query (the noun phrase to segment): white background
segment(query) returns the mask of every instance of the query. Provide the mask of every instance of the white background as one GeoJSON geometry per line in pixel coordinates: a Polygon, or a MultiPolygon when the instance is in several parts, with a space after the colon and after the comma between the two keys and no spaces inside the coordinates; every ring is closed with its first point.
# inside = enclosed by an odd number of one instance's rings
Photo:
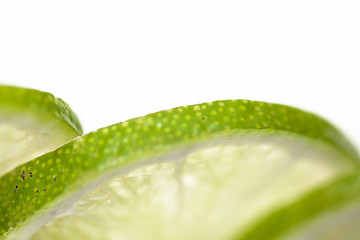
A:
{"type": "Polygon", "coordinates": [[[221,99],[238,98],[267,101],[296,106],[322,115],[342,129],[356,145],[360,148],[360,100],[358,84],[360,80],[360,1],[276,0],[258,1],[254,0],[242,1],[175,1],[137,0],[99,1],[0,1],[0,83],[24,86],[51,92],[70,104],[81,120],[86,132],[114,123],[156,111],[177,106],[221,99]]]}

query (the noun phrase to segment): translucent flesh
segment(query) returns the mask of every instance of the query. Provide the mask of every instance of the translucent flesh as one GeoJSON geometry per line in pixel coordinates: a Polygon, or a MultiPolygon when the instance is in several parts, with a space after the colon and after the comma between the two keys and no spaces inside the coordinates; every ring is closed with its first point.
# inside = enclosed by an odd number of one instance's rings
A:
{"type": "Polygon", "coordinates": [[[86,194],[79,201],[72,203],[72,210],[63,214],[38,230],[30,239],[158,239],[228,239],[245,231],[260,219],[276,209],[294,201],[303,195],[333,180],[349,171],[349,166],[338,160],[334,152],[319,152],[310,145],[297,139],[280,139],[276,137],[265,137],[261,138],[243,137],[230,142],[211,144],[189,154],[179,153],[179,157],[145,165],[115,178],[86,194]]]}
{"type": "Polygon", "coordinates": [[[338,209],[337,211],[333,211],[329,213],[319,216],[303,226],[299,226],[296,230],[284,236],[281,240],[337,240],[341,239],[348,240],[355,240],[359,239],[360,233],[360,207],[359,203],[353,205],[338,209]]]}
{"type": "Polygon", "coordinates": [[[9,113],[1,113],[0,120],[0,177],[15,167],[34,158],[59,147],[78,135],[64,123],[57,119],[47,119],[41,120],[41,117],[37,117],[24,113],[13,112],[9,113]]]}

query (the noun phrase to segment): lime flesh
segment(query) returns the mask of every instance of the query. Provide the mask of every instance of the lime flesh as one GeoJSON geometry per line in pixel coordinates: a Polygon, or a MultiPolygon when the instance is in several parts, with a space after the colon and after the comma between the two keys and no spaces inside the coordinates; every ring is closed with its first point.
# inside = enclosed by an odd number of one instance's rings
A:
{"type": "MultiPolygon", "coordinates": [[[[351,165],[344,164],[336,153],[331,151],[324,153],[313,148],[310,144],[298,139],[264,136],[262,137],[244,137],[236,139],[219,140],[205,144],[200,147],[192,147],[188,150],[150,161],[143,166],[120,175],[90,191],[84,191],[81,198],[69,204],[70,208],[55,211],[54,219],[36,232],[31,239],[149,239],[230,239],[240,232],[245,232],[253,224],[264,216],[282,206],[290,203],[315,189],[325,185],[351,171],[351,165]]],[[[31,231],[21,234],[29,237],[31,231]]]]}
{"type": "Polygon", "coordinates": [[[297,229],[284,236],[281,240],[337,240],[341,239],[348,240],[355,240],[359,238],[360,234],[360,228],[358,227],[360,224],[360,203],[356,203],[334,211],[326,214],[321,215],[308,223],[304,224],[297,229]]]}
{"type": "MultiPolygon", "coordinates": [[[[91,239],[120,239],[152,239],[203,239],[226,239],[230,238],[257,239],[277,239],[268,237],[266,226],[272,226],[265,221],[265,229],[262,224],[263,220],[287,206],[291,206],[314,191],[324,188],[341,178],[359,171],[359,159],[356,151],[341,133],[327,122],[312,114],[280,105],[242,100],[228,100],[182,107],[152,114],[110,126],[77,138],[56,150],[43,155],[12,170],[1,177],[0,188],[1,216],[0,220],[1,234],[8,239],[57,239],[76,239],[85,237],[91,239]],[[251,238],[252,231],[263,233],[261,238],[251,238]]],[[[297,227],[290,225],[286,228],[271,221],[276,226],[271,228],[279,235],[297,227]]],[[[311,206],[303,213],[309,217],[302,220],[309,221],[311,206]]],[[[329,202],[327,209],[333,207],[329,202]]]]}
{"type": "Polygon", "coordinates": [[[67,126],[56,119],[44,119],[43,121],[33,116],[19,113],[6,114],[2,113],[0,121],[0,176],[17,166],[23,163],[55,149],[67,142],[78,136],[79,135],[67,126]]]}
{"type": "Polygon", "coordinates": [[[0,177],[15,167],[61,146],[67,142],[82,134],[82,130],[79,121],[67,104],[60,99],[54,97],[52,94],[35,90],[17,87],[0,85],[0,177]]]}

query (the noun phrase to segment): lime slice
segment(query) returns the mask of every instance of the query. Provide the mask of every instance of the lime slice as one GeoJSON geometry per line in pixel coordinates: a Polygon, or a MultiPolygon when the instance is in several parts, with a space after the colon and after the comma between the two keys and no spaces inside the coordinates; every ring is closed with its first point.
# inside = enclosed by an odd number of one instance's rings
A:
{"type": "Polygon", "coordinates": [[[299,200],[274,212],[262,220],[254,226],[248,232],[237,239],[260,239],[301,240],[336,240],[340,239],[355,240],[359,238],[360,210],[360,173],[354,173],[315,191],[305,196],[299,200]]]}
{"type": "MultiPolygon", "coordinates": [[[[11,239],[225,239],[240,238],[249,239],[254,229],[262,229],[265,237],[267,233],[265,220],[288,206],[297,209],[296,203],[310,195],[332,186],[343,179],[359,172],[359,158],[355,150],[342,134],[328,123],[315,115],[286,106],[242,100],[227,100],[177,108],[152,114],[107,127],[73,140],[60,148],[22,165],[0,178],[0,201],[2,205],[0,217],[1,234],[11,239]],[[19,176],[30,174],[25,180],[19,176]]],[[[276,224],[271,230],[277,232],[278,236],[300,236],[308,227],[301,225],[316,219],[310,207],[306,209],[297,224],[276,224]],[[304,230],[297,234],[296,229],[300,224],[304,230]]],[[[348,206],[350,193],[339,203],[329,202],[324,210],[329,212],[337,206],[348,206]]],[[[287,216],[297,219],[297,215],[287,216]]]]}
{"type": "Polygon", "coordinates": [[[82,134],[81,127],[76,117],[66,103],[50,94],[45,92],[17,87],[5,86],[0,85],[0,176],[1,176],[16,166],[57,148],[76,137],[82,134]]]}

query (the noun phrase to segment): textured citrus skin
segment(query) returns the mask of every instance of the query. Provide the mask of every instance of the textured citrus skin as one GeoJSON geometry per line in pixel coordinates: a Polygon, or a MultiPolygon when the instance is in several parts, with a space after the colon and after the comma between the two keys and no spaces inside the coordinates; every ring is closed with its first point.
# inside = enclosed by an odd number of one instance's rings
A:
{"type": "Polygon", "coordinates": [[[45,118],[47,116],[61,120],[66,124],[72,128],[78,135],[82,135],[83,131],[79,121],[77,117],[67,104],[62,100],[53,96],[53,95],[49,93],[36,90],[18,87],[1,85],[0,83],[0,110],[23,112],[31,113],[41,118],[45,118]]]}
{"type": "Polygon", "coordinates": [[[0,236],[9,233],[14,229],[21,227],[25,220],[40,210],[46,208],[47,204],[70,194],[105,173],[133,162],[159,155],[182,146],[204,140],[210,139],[217,135],[227,135],[246,134],[246,129],[261,134],[283,131],[301,135],[327,144],[338,150],[345,158],[358,164],[358,155],[341,133],[327,122],[312,114],[289,107],[273,104],[243,100],[226,100],[176,108],[152,114],[113,125],[82,136],[68,143],[59,149],[22,165],[0,178],[0,236]]]}

